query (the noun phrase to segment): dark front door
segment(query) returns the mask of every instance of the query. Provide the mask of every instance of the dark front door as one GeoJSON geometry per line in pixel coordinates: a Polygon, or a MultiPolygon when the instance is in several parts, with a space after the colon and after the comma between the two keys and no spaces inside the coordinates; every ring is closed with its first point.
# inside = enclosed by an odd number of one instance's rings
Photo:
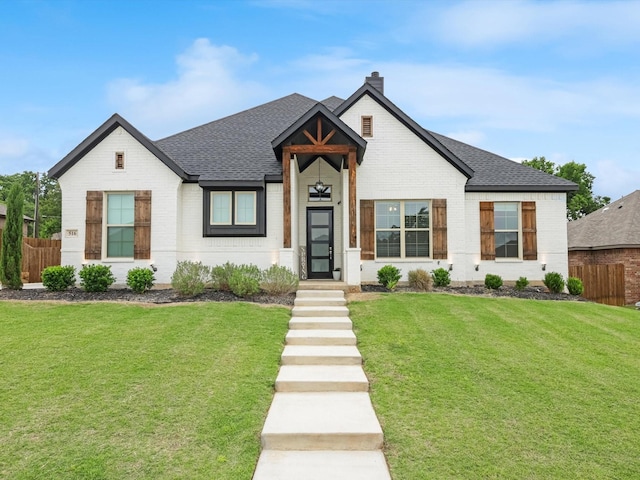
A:
{"type": "Polygon", "coordinates": [[[333,263],[333,208],[307,208],[307,256],[308,278],[313,279],[328,279],[332,278],[333,263]]]}

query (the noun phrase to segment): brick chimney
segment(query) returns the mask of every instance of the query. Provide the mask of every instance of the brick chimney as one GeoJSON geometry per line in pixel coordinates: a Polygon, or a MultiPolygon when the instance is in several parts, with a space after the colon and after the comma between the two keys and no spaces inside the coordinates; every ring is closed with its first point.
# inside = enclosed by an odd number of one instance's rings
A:
{"type": "Polygon", "coordinates": [[[384,77],[380,77],[379,72],[375,71],[373,71],[370,76],[366,77],[364,82],[369,84],[375,88],[383,94],[384,94],[384,77]]]}

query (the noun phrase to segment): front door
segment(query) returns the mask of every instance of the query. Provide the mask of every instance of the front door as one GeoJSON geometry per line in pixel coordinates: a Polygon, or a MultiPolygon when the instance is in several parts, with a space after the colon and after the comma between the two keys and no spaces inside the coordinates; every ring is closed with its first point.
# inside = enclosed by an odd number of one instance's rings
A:
{"type": "Polygon", "coordinates": [[[333,208],[310,208],[307,208],[307,255],[308,279],[328,279],[332,278],[333,263],[333,208]]]}

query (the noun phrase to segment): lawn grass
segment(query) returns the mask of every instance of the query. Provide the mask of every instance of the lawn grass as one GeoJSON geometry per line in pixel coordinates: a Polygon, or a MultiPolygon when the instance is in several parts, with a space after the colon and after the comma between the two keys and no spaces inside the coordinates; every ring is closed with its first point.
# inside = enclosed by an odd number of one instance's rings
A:
{"type": "Polygon", "coordinates": [[[582,302],[560,302],[454,296],[442,294],[394,294],[372,301],[350,303],[349,308],[371,385],[371,397],[385,434],[385,451],[394,479],[504,478],[515,479],[640,479],[640,312],[582,302]]]}
{"type": "Polygon", "coordinates": [[[152,307],[116,304],[60,304],[0,302],[0,478],[23,479],[250,479],[260,450],[259,435],[269,407],[290,311],[281,307],[266,308],[242,303],[152,307]]]}

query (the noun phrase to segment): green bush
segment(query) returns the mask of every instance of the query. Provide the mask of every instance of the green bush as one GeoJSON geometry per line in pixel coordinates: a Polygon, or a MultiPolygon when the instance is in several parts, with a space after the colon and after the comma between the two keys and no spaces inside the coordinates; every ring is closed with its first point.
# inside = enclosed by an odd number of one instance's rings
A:
{"type": "Polygon", "coordinates": [[[565,282],[561,274],[554,272],[548,272],[545,276],[543,281],[544,285],[548,288],[551,293],[560,293],[564,290],[565,282]]]}
{"type": "Polygon", "coordinates": [[[75,285],[76,281],[75,273],[76,274],[75,267],[68,265],[70,266],[51,266],[44,269],[41,276],[43,285],[48,291],[63,291],[75,285]]]}
{"type": "Polygon", "coordinates": [[[498,289],[503,285],[503,281],[501,276],[493,274],[486,274],[484,284],[486,288],[497,290],[498,289]]]}
{"type": "Polygon", "coordinates": [[[81,279],[80,285],[86,292],[103,292],[107,291],[108,287],[116,281],[111,271],[111,266],[108,266],[97,264],[86,265],[80,270],[79,275],[81,279]]]}
{"type": "Polygon", "coordinates": [[[6,218],[2,235],[0,249],[0,282],[4,288],[19,290],[23,287],[22,276],[22,256],[24,195],[23,190],[18,182],[14,182],[9,191],[7,199],[6,218]]]}
{"type": "Polygon", "coordinates": [[[223,265],[216,266],[211,269],[211,278],[212,288],[216,290],[223,291],[231,291],[229,281],[233,273],[237,270],[238,266],[232,263],[227,262],[223,265]]]}
{"type": "Polygon", "coordinates": [[[430,291],[432,287],[432,278],[426,270],[422,269],[416,269],[408,272],[408,279],[409,285],[413,288],[417,290],[424,291],[430,291]]]}
{"type": "Polygon", "coordinates": [[[527,278],[521,276],[515,283],[515,289],[519,291],[523,291],[529,284],[529,282],[527,278]]]}
{"type": "Polygon", "coordinates": [[[250,297],[260,292],[260,283],[262,274],[259,268],[254,265],[240,265],[234,270],[229,279],[229,286],[232,292],[239,297],[250,297]]]}
{"type": "Polygon", "coordinates": [[[583,283],[580,278],[574,277],[569,277],[566,282],[569,293],[576,296],[580,295],[584,292],[584,288],[583,283]]]}
{"type": "Polygon", "coordinates": [[[264,271],[263,270],[260,286],[266,293],[273,295],[285,295],[296,291],[299,284],[298,276],[291,271],[291,270],[283,266],[273,265],[264,271]]]}
{"type": "Polygon", "coordinates": [[[379,283],[389,290],[393,290],[396,288],[397,284],[401,277],[401,270],[396,267],[392,265],[386,265],[378,269],[377,276],[379,283]]]}
{"type": "Polygon", "coordinates": [[[151,289],[154,284],[155,278],[153,271],[148,268],[137,267],[128,271],[126,284],[135,292],[139,294],[151,289]]]}
{"type": "Polygon", "coordinates": [[[186,296],[195,296],[202,293],[211,274],[211,269],[200,262],[186,261],[182,261],[177,263],[176,269],[171,278],[171,283],[172,287],[179,295],[186,296]]]}
{"type": "Polygon", "coordinates": [[[439,287],[444,287],[450,285],[451,281],[450,275],[449,271],[443,268],[439,268],[432,271],[432,275],[434,286],[439,287]]]}

